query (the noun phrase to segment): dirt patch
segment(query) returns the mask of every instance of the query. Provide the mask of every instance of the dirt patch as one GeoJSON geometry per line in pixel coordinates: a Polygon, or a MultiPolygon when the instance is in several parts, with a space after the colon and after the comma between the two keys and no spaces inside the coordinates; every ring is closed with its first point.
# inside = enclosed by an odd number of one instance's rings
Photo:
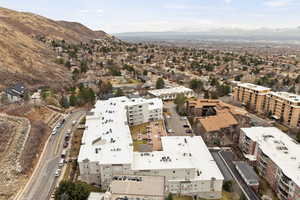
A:
{"type": "Polygon", "coordinates": [[[2,121],[0,121],[0,154],[4,152],[6,149],[9,143],[10,138],[12,138],[12,128],[13,128],[10,123],[2,121]]]}
{"type": "Polygon", "coordinates": [[[52,119],[58,115],[61,115],[43,106],[36,106],[28,104],[22,104],[18,105],[14,104],[6,107],[4,112],[10,114],[11,117],[0,119],[0,193],[0,200],[12,199],[17,193],[19,189],[25,185],[32,172],[50,132],[48,124],[52,119]]]}
{"type": "Polygon", "coordinates": [[[40,120],[36,121],[31,121],[31,130],[27,141],[26,142],[25,146],[20,158],[20,163],[23,169],[22,168],[22,173],[27,174],[33,171],[37,158],[38,158],[42,148],[49,135],[49,129],[46,124],[43,121],[40,120]]]}
{"type": "Polygon", "coordinates": [[[2,131],[3,135],[1,137],[0,145],[2,150],[0,154],[0,200],[7,200],[17,192],[24,183],[27,177],[26,175],[22,174],[22,167],[19,162],[19,158],[21,154],[23,145],[26,140],[29,127],[29,122],[24,119],[0,115],[0,124],[2,124],[1,130],[6,127],[10,128],[2,131]]]}

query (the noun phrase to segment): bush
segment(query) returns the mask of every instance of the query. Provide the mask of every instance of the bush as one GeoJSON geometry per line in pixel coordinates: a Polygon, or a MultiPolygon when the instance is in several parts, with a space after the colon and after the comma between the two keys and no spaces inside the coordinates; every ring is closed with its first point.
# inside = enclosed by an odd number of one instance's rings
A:
{"type": "Polygon", "coordinates": [[[228,192],[232,192],[232,186],[233,184],[231,180],[227,180],[229,181],[224,181],[223,185],[223,189],[228,192]]]}

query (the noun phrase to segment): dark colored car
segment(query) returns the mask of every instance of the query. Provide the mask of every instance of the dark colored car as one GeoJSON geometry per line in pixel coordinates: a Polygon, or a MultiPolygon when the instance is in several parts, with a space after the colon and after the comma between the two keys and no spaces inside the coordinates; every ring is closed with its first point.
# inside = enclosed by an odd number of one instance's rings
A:
{"type": "Polygon", "coordinates": [[[65,142],[63,145],[64,148],[67,148],[69,144],[68,142],[65,142]]]}

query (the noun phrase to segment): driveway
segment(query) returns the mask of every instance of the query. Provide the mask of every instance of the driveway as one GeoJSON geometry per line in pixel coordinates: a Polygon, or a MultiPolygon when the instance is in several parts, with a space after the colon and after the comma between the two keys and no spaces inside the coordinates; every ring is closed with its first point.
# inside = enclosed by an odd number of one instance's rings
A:
{"type": "Polygon", "coordinates": [[[211,153],[219,168],[221,172],[224,177],[225,182],[226,181],[231,180],[233,180],[233,178],[229,170],[226,166],[222,159],[221,158],[218,152],[220,151],[218,150],[210,150],[210,154],[211,153]]]}
{"type": "Polygon", "coordinates": [[[172,129],[173,133],[170,134],[167,130],[168,135],[172,136],[189,136],[193,135],[193,133],[192,129],[189,123],[188,119],[182,119],[182,117],[177,114],[176,109],[176,105],[172,102],[164,102],[164,108],[168,108],[167,109],[170,115],[165,115],[166,130],[172,129]],[[187,128],[188,129],[190,129],[192,132],[190,133],[186,133],[187,128]],[[189,125],[189,128],[188,128],[182,127],[185,125],[189,125]]]}
{"type": "Polygon", "coordinates": [[[236,169],[234,164],[233,162],[235,157],[232,151],[220,151],[219,154],[222,159],[223,160],[224,160],[232,176],[238,184],[248,200],[261,200],[261,199],[257,193],[252,190],[252,188],[247,185],[242,178],[239,173],[236,169]]]}

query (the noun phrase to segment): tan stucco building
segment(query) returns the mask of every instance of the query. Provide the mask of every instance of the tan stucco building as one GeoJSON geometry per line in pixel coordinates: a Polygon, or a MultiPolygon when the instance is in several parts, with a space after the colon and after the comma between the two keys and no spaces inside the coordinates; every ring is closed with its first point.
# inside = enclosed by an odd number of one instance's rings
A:
{"type": "Polygon", "coordinates": [[[300,96],[298,95],[286,92],[274,92],[269,88],[261,86],[248,83],[239,83],[234,89],[233,96],[234,100],[241,102],[244,105],[254,109],[256,112],[268,114],[277,120],[279,120],[285,124],[291,127],[300,127],[300,96]]]}

